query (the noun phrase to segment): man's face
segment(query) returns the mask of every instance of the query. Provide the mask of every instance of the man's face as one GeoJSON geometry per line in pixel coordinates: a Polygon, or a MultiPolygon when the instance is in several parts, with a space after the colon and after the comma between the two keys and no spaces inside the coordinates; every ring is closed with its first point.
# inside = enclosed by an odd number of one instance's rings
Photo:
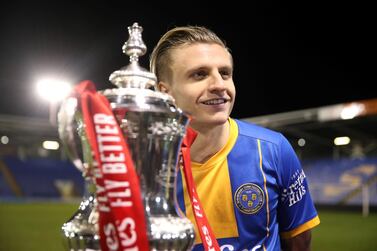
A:
{"type": "Polygon", "coordinates": [[[231,56],[227,50],[221,46],[216,44],[198,43],[191,45],[186,45],[173,50],[171,56],[172,61],[171,72],[172,72],[167,84],[162,84],[167,88],[167,92],[175,98],[177,106],[192,116],[191,126],[197,129],[203,128],[203,129],[225,123],[230,115],[234,103],[235,95],[235,88],[232,77],[233,67],[231,56]]]}

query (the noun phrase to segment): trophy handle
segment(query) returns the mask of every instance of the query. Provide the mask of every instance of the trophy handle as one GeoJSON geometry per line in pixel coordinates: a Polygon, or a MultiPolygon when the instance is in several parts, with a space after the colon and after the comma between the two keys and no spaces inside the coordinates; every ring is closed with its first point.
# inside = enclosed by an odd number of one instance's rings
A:
{"type": "Polygon", "coordinates": [[[83,124],[81,120],[76,120],[78,109],[78,101],[76,98],[70,97],[62,102],[58,115],[59,127],[58,126],[59,135],[66,153],[77,169],[84,173],[85,170],[83,162],[83,156],[81,144],[77,134],[83,124]]]}
{"type": "Polygon", "coordinates": [[[91,173],[92,161],[91,149],[85,131],[85,127],[77,98],[69,97],[62,102],[58,115],[59,127],[59,135],[66,153],[76,168],[82,172],[85,184],[84,191],[84,195],[78,209],[62,227],[63,241],[66,250],[74,251],[83,250],[94,250],[99,251],[100,249],[98,230],[98,219],[97,202],[95,194],[95,188],[94,179],[91,173]]]}
{"type": "Polygon", "coordinates": [[[85,130],[85,125],[77,98],[73,97],[70,97],[63,101],[59,111],[58,117],[59,125],[59,136],[62,142],[64,149],[67,154],[69,158],[78,170],[82,172],[84,177],[91,176],[90,171],[93,163],[92,152],[85,130]]]}

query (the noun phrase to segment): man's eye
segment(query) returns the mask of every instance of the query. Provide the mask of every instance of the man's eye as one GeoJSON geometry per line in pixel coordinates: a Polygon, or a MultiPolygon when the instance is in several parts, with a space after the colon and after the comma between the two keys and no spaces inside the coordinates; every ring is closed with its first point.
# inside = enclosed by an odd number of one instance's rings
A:
{"type": "Polygon", "coordinates": [[[203,71],[201,71],[193,73],[193,78],[199,80],[197,79],[202,79],[206,77],[207,75],[207,73],[203,71]]]}
{"type": "Polygon", "coordinates": [[[232,75],[231,71],[220,71],[220,73],[223,79],[228,79],[232,77],[232,75]]]}

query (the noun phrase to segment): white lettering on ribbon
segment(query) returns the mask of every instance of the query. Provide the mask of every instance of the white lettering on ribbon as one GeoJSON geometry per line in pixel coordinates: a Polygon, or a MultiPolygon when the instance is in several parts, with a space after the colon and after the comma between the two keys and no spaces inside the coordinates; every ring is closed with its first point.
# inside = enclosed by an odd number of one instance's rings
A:
{"type": "Polygon", "coordinates": [[[197,198],[196,200],[195,196],[193,196],[193,201],[192,199],[193,203],[193,206],[195,210],[195,214],[199,217],[203,217],[203,215],[201,211],[200,205],[198,203],[197,198]]]}
{"type": "MultiPolygon", "coordinates": [[[[133,219],[131,218],[124,218],[121,223],[118,227],[118,231],[120,232],[120,238],[122,239],[121,241],[123,246],[130,246],[136,244],[137,234],[135,230],[135,223],[133,219]],[[125,231],[128,227],[129,229],[129,235],[126,234],[125,231]]],[[[136,249],[134,250],[138,250],[137,246],[136,249]]]]}
{"type": "MultiPolygon", "coordinates": [[[[126,156],[123,151],[124,151],[116,122],[113,116],[109,116],[101,113],[96,113],[93,117],[97,139],[100,159],[102,163],[102,173],[98,170],[95,174],[96,177],[102,178],[103,174],[107,174],[111,177],[127,173],[127,167],[125,163],[126,156]]],[[[97,185],[97,198],[99,205],[99,210],[103,212],[110,212],[110,208],[106,205],[109,205],[114,208],[119,207],[133,207],[131,187],[129,181],[121,181],[108,178],[104,180],[104,187],[97,185]]],[[[120,243],[124,251],[137,251],[139,250],[136,244],[138,237],[135,227],[135,222],[133,218],[127,217],[122,220],[115,230],[115,225],[109,223],[104,226],[104,232],[106,236],[106,244],[110,250],[118,250],[118,248],[120,243]],[[116,234],[116,230],[118,231],[120,242],[118,240],[116,234]]]]}
{"type": "Polygon", "coordinates": [[[114,225],[111,223],[107,223],[109,224],[104,225],[104,233],[106,237],[106,241],[107,247],[111,250],[117,250],[119,246],[119,243],[116,236],[116,231],[114,225]]]}

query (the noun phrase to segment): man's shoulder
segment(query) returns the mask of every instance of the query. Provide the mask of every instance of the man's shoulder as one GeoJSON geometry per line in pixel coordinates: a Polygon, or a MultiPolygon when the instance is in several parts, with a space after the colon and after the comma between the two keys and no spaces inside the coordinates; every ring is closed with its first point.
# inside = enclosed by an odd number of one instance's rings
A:
{"type": "Polygon", "coordinates": [[[279,144],[283,138],[284,136],[279,132],[270,129],[250,122],[237,119],[234,119],[237,124],[239,133],[239,136],[251,137],[252,138],[259,139],[263,141],[267,141],[275,144],[279,144]]]}

